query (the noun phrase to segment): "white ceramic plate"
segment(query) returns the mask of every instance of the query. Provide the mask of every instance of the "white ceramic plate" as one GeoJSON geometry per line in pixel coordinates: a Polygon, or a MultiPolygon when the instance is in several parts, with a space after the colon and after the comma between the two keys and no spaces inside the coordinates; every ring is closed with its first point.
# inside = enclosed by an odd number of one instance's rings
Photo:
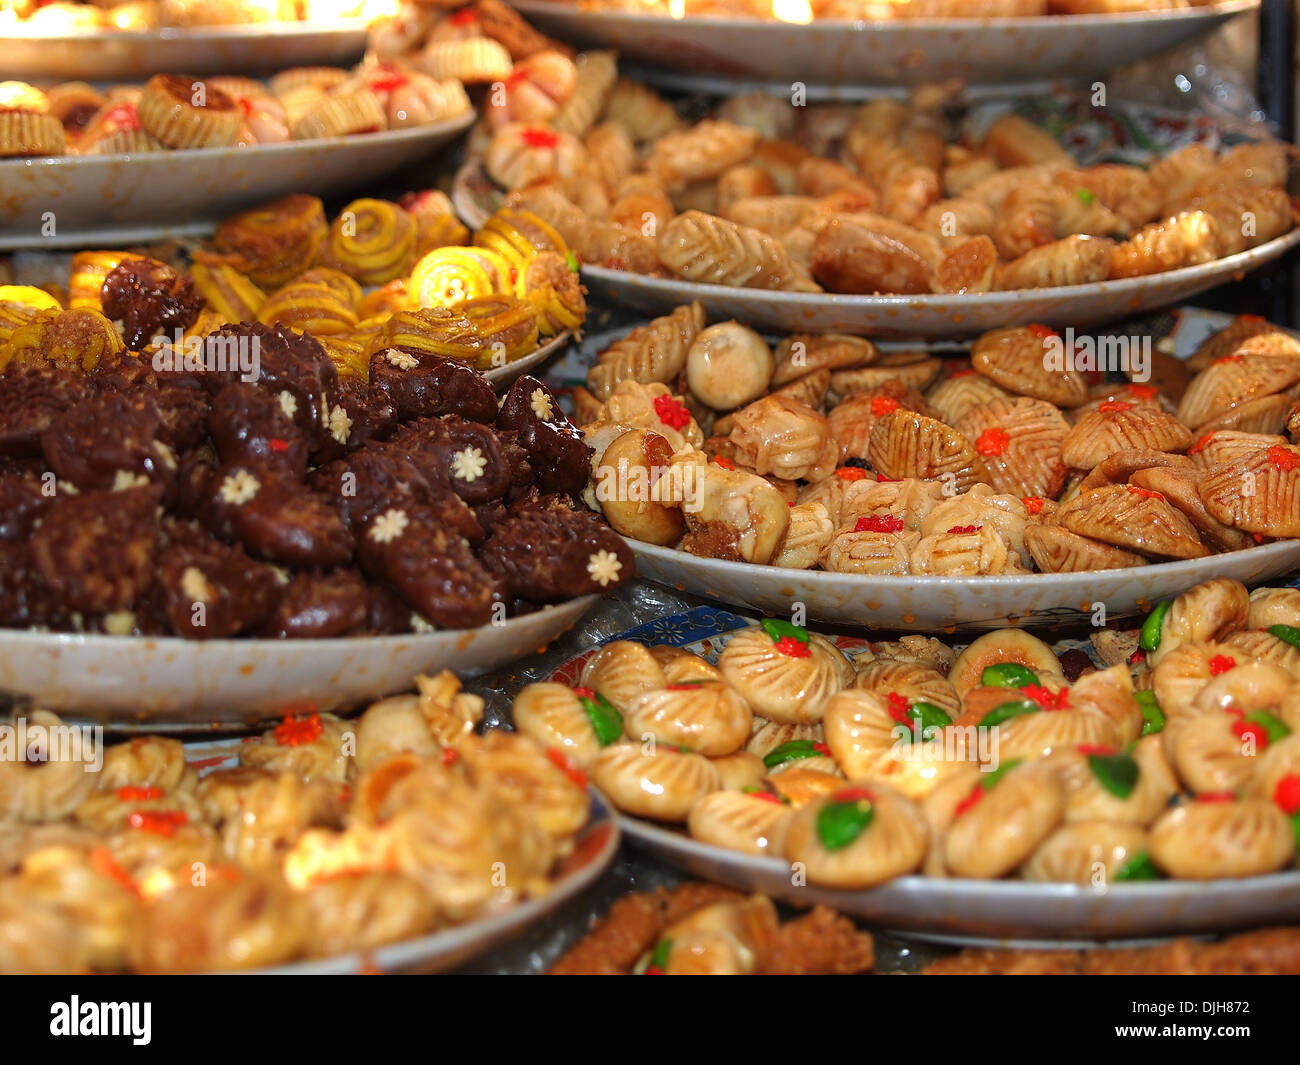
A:
{"type": "Polygon", "coordinates": [[[665,278],[654,278],[601,267],[583,266],[582,277],[592,297],[634,307],[653,315],[665,314],[681,304],[699,300],[713,320],[736,318],[756,328],[787,332],[841,332],[881,338],[948,338],[974,335],[999,327],[1034,322],[1060,328],[1097,326],[1177,304],[1219,285],[1238,279],[1300,245],[1300,228],[1250,250],[1209,263],[1148,276],[1081,285],[961,295],[908,295],[878,296],[811,294],[738,289],[665,278]]]}
{"type": "Polygon", "coordinates": [[[578,838],[574,854],[565,862],[562,873],[547,893],[499,913],[412,940],[395,943],[371,951],[293,963],[257,970],[255,975],[335,975],[383,972],[439,973],[448,971],[491,949],[554,911],[590,887],[610,865],[620,845],[620,820],[603,798],[592,789],[591,819],[578,838]]]}
{"type": "Polygon", "coordinates": [[[134,155],[74,156],[0,160],[0,250],[67,247],[130,242],[209,232],[220,218],[251,205],[294,192],[331,196],[361,186],[405,165],[425,159],[470,127],[475,117],[472,111],[442,122],[396,131],[240,148],[218,148],[151,152],[134,155]]]}
{"type": "Polygon", "coordinates": [[[1091,76],[1147,58],[1153,54],[1210,32],[1227,19],[1258,7],[1258,0],[1241,0],[1174,11],[1149,11],[1123,15],[1049,16],[1016,18],[858,21],[828,20],[800,26],[772,20],[694,16],[677,20],[660,15],[588,10],[563,0],[516,0],[514,6],[543,30],[583,46],[615,48],[626,58],[642,62],[648,75],[686,87],[681,78],[760,82],[777,86],[788,95],[793,81],[803,81],[810,87],[893,86],[959,78],[970,83],[1006,83],[1091,76]]]}
{"type": "MultiPolygon", "coordinates": [[[[622,814],[620,823],[628,839],[692,874],[747,891],[760,892],[800,907],[822,904],[882,928],[907,932],[910,937],[962,944],[995,942],[1000,945],[1090,945],[1098,941],[1131,940],[1179,934],[1200,934],[1300,919],[1300,871],[1237,880],[1169,881],[1113,885],[1104,890],[1065,884],[906,876],[871,890],[849,891],[794,885],[791,870],[782,859],[750,856],[694,840],[683,832],[622,814]]],[[[752,624],[746,619],[708,606],[654,621],[616,637],[654,645],[676,645],[715,661],[732,632],[752,624]]],[[[557,667],[551,679],[573,686],[592,650],[557,667]]],[[[832,637],[840,648],[852,650],[865,642],[856,636],[832,637]]]]}
{"type": "Polygon", "coordinates": [[[312,699],[322,711],[348,709],[409,687],[413,675],[450,667],[463,677],[475,676],[537,651],[573,626],[599,597],[593,594],[496,624],[475,629],[389,636],[299,640],[241,639],[194,641],[187,639],[52,633],[0,629],[0,692],[33,698],[38,704],[71,719],[110,726],[199,729],[248,727],[279,716],[286,703],[312,699]]]}
{"type": "Polygon", "coordinates": [[[1093,610],[1104,604],[1106,620],[1136,619],[1158,602],[1210,578],[1229,577],[1253,586],[1300,568],[1300,541],[1281,541],[1241,551],[1126,569],[1057,574],[1039,573],[1021,576],[959,577],[874,576],[777,568],[711,559],[628,540],[637,557],[637,576],[725,603],[745,606],[776,616],[789,617],[796,603],[804,604],[808,618],[827,623],[853,625],[877,631],[944,632],[997,629],[1010,625],[1043,628],[1088,624],[1093,610]]]}
{"type": "Polygon", "coordinates": [[[148,31],[101,30],[57,35],[39,33],[22,24],[5,27],[3,55],[0,65],[5,77],[23,79],[118,81],[144,80],[157,73],[180,71],[190,74],[260,74],[295,66],[316,65],[351,65],[363,55],[366,38],[366,19],[347,19],[334,21],[163,29],[148,31]]]}

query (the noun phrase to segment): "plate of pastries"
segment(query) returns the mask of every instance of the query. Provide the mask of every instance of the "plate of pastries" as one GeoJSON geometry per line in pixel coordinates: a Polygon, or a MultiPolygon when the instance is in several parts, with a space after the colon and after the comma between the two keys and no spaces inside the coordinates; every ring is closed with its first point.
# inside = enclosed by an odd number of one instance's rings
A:
{"type": "Polygon", "coordinates": [[[376,302],[359,329],[359,276],[369,269],[404,272],[382,223],[404,216],[410,238],[419,225],[402,207],[377,201],[353,205],[354,232],[327,226],[318,200],[245,215],[219,231],[210,257],[194,259],[187,273],[154,259],[98,251],[74,256],[67,307],[44,290],[16,285],[0,290],[5,317],[0,351],[0,482],[3,494],[0,688],[37,699],[51,710],[139,722],[256,722],[293,697],[310,696],[326,711],[388,694],[414,673],[454,661],[465,672],[481,671],[542,647],[635,572],[631,549],[580,498],[590,478],[590,450],[549,387],[509,363],[537,354],[540,332],[562,333],[577,275],[555,251],[519,250],[528,223],[488,230],[498,245],[436,248],[415,289],[442,294],[424,304],[376,302]],[[469,296],[442,277],[446,264],[518,275],[517,295],[469,296]]]}
{"type": "Polygon", "coordinates": [[[462,84],[387,63],[354,69],[320,67],[285,70],[265,82],[244,77],[159,74],[141,86],[117,86],[100,92],[84,82],[60,83],[47,91],[19,81],[0,85],[6,108],[0,115],[0,177],[9,193],[0,216],[0,247],[84,247],[97,239],[142,240],[176,232],[210,231],[213,219],[262,200],[292,193],[334,195],[433,153],[468,128],[475,113],[462,84]]]}
{"type": "Polygon", "coordinates": [[[1156,605],[1139,630],[1097,629],[1089,640],[1049,645],[1019,628],[987,632],[968,644],[914,634],[883,641],[821,634],[778,618],[755,622],[706,607],[651,623],[559,666],[550,679],[521,689],[512,708],[517,730],[566,751],[623,814],[627,835],[697,875],[802,905],[822,904],[881,926],[936,937],[1096,940],[1211,931],[1298,918],[1295,866],[1300,787],[1300,591],[1290,587],[1247,588],[1217,577],[1156,605]]]}
{"type": "Polygon", "coordinates": [[[189,743],[150,734],[103,746],[91,730],[68,726],[49,710],[27,707],[22,714],[24,753],[43,747],[45,760],[6,759],[0,766],[0,973],[118,973],[249,972],[307,974],[446,970],[495,945],[587,888],[609,864],[620,843],[617,819],[574,766],[525,737],[493,729],[477,734],[484,700],[463,691],[454,673],[416,676],[416,691],[381,700],[350,721],[299,702],[271,729],[242,741],[189,743]]]}
{"type": "Polygon", "coordinates": [[[7,0],[0,8],[0,23],[7,41],[5,71],[9,76],[27,78],[65,78],[115,82],[147,77],[173,68],[200,74],[269,72],[297,65],[352,63],[364,52],[367,26],[373,16],[390,7],[387,0],[284,0],[270,3],[235,0],[108,0],[98,3],[7,0]]]}
{"type": "Polygon", "coordinates": [[[592,294],[657,314],[696,299],[713,315],[739,318],[758,328],[941,338],[1027,321],[1083,327],[1177,302],[1282,254],[1298,241],[1289,187],[1293,148],[1248,128],[1220,128],[1206,118],[1063,94],[988,98],[955,108],[942,93],[850,104],[793,104],[789,97],[744,92],[687,119],[672,103],[641,83],[618,79],[612,52],[590,52],[583,68],[605,67],[585,116],[589,121],[511,122],[475,136],[454,196],[463,218],[482,218],[500,202],[544,216],[578,253],[592,294]]]}
{"type": "Polygon", "coordinates": [[[790,81],[806,81],[810,89],[908,85],[957,77],[984,84],[1091,76],[1145,59],[1150,55],[1203,36],[1236,15],[1257,9],[1255,0],[1203,4],[1172,0],[840,0],[522,0],[514,6],[540,27],[587,47],[616,49],[631,61],[640,62],[660,84],[714,88],[738,81],[778,84],[788,93],[790,81]]]}
{"type": "Polygon", "coordinates": [[[991,330],[965,348],[903,349],[848,335],[799,333],[773,339],[733,320],[708,324],[702,306],[693,303],[628,331],[592,337],[571,388],[576,419],[594,450],[593,482],[586,497],[636,549],[640,575],[683,590],[768,612],[785,613],[798,601],[812,618],[827,622],[937,632],[1025,623],[1052,625],[1139,616],[1153,603],[1211,575],[1255,582],[1290,572],[1300,563],[1300,513],[1292,514],[1300,472],[1300,341],[1262,319],[1220,317],[1205,339],[1068,335],[1074,361],[1054,360],[1067,341],[1041,324],[991,330]],[[1099,372],[1096,356],[1113,341],[1133,357],[1128,374],[1099,372]]]}

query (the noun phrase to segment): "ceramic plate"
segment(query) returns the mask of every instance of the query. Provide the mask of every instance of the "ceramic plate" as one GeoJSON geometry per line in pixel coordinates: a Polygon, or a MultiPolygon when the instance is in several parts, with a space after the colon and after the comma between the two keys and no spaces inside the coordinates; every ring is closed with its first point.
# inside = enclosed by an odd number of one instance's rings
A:
{"type": "Polygon", "coordinates": [[[423,160],[467,129],[475,119],[473,111],[442,122],[396,131],[240,148],[218,148],[151,152],[134,155],[73,156],[0,160],[0,250],[67,247],[137,242],[212,231],[217,220],[245,207],[296,191],[329,197],[366,184],[404,165],[423,160]]]}
{"type": "Polygon", "coordinates": [[[788,94],[791,80],[832,88],[913,84],[957,78],[973,83],[1003,83],[1090,76],[1135,62],[1208,33],[1233,16],[1258,8],[1257,0],[1242,0],[1175,11],[1144,11],[1135,14],[878,21],[825,20],[802,25],[759,19],[693,16],[678,20],[662,15],[593,10],[561,0],[516,0],[514,6],[541,29],[583,46],[611,48],[668,75],[776,83],[788,94]]]}
{"type": "Polygon", "coordinates": [[[449,667],[463,677],[475,676],[537,651],[573,626],[599,597],[590,595],[497,624],[475,629],[389,636],[299,640],[233,639],[194,641],[187,639],[52,633],[0,629],[0,693],[30,697],[42,706],[72,719],[113,726],[208,730],[214,727],[240,728],[278,717],[287,703],[309,698],[323,711],[348,709],[410,687],[412,676],[449,667]]]}
{"type": "Polygon", "coordinates": [[[564,348],[573,338],[572,331],[565,331],[554,336],[531,353],[499,368],[485,371],[484,376],[491,381],[498,392],[503,392],[520,376],[526,373],[531,373],[554,354],[564,348]]]}
{"type": "MultiPolygon", "coordinates": [[[[1300,919],[1300,871],[1237,880],[1173,881],[1114,885],[1104,890],[1071,885],[906,876],[869,891],[846,891],[794,885],[790,868],[781,859],[754,857],[697,841],[682,832],[623,814],[620,822],[628,839],[697,876],[806,907],[822,904],[881,928],[901,931],[912,937],[952,943],[1087,945],[1100,941],[1131,940],[1179,934],[1200,934],[1300,919]]],[[[681,647],[715,661],[732,632],[752,624],[747,619],[706,606],[642,626],[614,638],[681,647]]],[[[551,679],[573,686],[592,650],[558,667],[551,679]]],[[[837,636],[836,645],[850,651],[864,646],[861,638],[837,636]]]]}
{"type": "Polygon", "coordinates": [[[1300,541],[1285,541],[1199,559],[1154,564],[1129,569],[997,577],[953,577],[875,576],[786,569],[705,558],[629,540],[637,558],[638,576],[686,592],[788,618],[796,603],[803,604],[808,618],[827,623],[860,626],[874,631],[941,632],[996,629],[1010,625],[1048,629],[1089,623],[1092,612],[1104,604],[1106,620],[1136,620],[1158,602],[1210,578],[1228,576],[1252,587],[1300,568],[1300,541]]]}
{"type": "Polygon", "coordinates": [[[221,27],[173,28],[144,31],[102,30],[56,35],[33,32],[30,27],[8,26],[4,32],[3,70],[6,77],[28,80],[141,81],[157,73],[180,71],[195,75],[269,73],[289,67],[311,65],[350,65],[360,58],[366,45],[366,19],[350,19],[305,23],[240,25],[221,27]]]}

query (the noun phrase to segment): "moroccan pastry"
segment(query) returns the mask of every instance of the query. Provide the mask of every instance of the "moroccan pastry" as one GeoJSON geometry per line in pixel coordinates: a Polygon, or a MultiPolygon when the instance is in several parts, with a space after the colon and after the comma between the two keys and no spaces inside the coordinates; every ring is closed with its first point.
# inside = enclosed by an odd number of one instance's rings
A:
{"type": "Polygon", "coordinates": [[[622,808],[635,815],[664,821],[685,822],[695,804],[708,793],[717,790],[720,783],[717,771],[705,757],[663,744],[644,745],[639,743],[615,744],[602,751],[589,768],[593,784],[622,808]]]}
{"type": "Polygon", "coordinates": [[[784,623],[769,622],[767,626],[743,630],[732,637],[719,659],[718,666],[724,677],[744,698],[756,713],[775,721],[793,724],[811,724],[820,721],[828,700],[851,679],[848,664],[842,653],[823,637],[784,623]]]}
{"type": "Polygon", "coordinates": [[[622,713],[628,713],[634,699],[644,693],[664,689],[667,681],[659,664],[645,646],[631,641],[615,641],[605,645],[585,663],[581,678],[582,686],[600,694],[622,713]]]}
{"type": "Polygon", "coordinates": [[[137,105],[140,122],[145,131],[170,148],[190,148],[223,147],[233,144],[237,139],[243,114],[238,104],[224,92],[203,82],[178,75],[161,74],[155,76],[146,84],[137,105]]]}
{"type": "Polygon", "coordinates": [[[623,726],[629,736],[644,742],[646,737],[713,757],[731,754],[743,746],[749,737],[753,715],[745,700],[726,683],[705,681],[670,686],[640,693],[627,702],[623,726]]]}
{"type": "Polygon", "coordinates": [[[690,813],[688,825],[691,836],[704,842],[755,855],[781,855],[784,851],[785,836],[793,811],[770,792],[757,790],[752,793],[734,790],[722,790],[708,795],[695,804],[690,813]]]}

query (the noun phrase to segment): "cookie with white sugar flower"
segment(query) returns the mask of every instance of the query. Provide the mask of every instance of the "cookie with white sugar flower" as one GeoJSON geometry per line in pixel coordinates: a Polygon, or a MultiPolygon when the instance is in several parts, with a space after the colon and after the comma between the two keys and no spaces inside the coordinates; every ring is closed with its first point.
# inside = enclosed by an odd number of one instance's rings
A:
{"type": "Polygon", "coordinates": [[[370,357],[369,372],[372,386],[384,392],[394,405],[400,418],[405,420],[449,414],[456,414],[468,420],[490,425],[496,420],[498,407],[495,392],[489,381],[464,363],[423,352],[393,347],[374,352],[370,357]]]}
{"type": "Polygon", "coordinates": [[[406,449],[428,479],[442,478],[454,492],[471,505],[479,505],[505,495],[511,484],[511,469],[500,441],[493,428],[452,415],[439,418],[425,418],[403,428],[390,439],[393,446],[406,449]]]}

